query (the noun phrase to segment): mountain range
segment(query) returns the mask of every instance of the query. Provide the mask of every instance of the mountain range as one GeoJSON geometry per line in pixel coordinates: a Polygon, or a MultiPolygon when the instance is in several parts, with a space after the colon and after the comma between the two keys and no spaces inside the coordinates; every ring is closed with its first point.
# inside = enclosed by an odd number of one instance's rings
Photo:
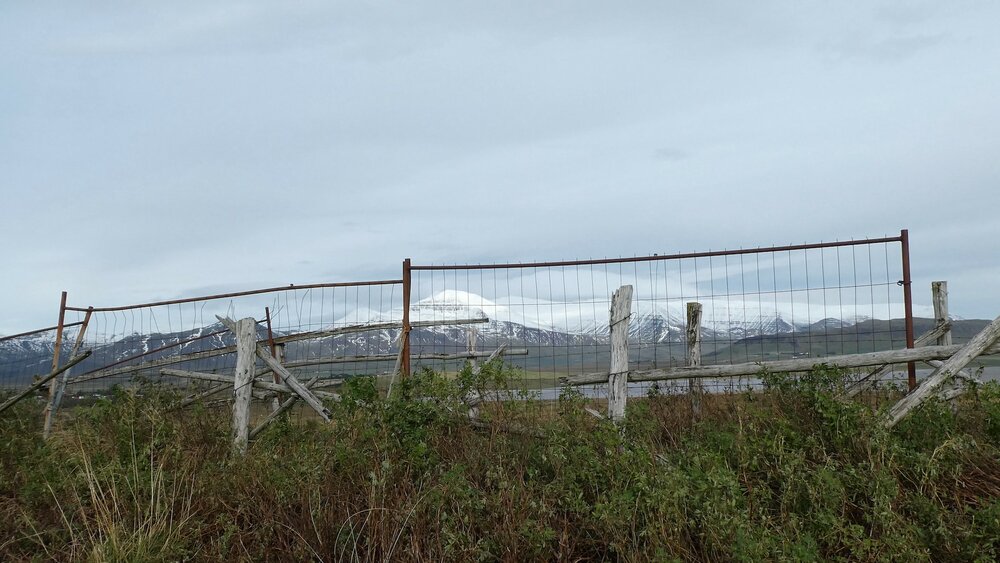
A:
{"type": "MultiPolygon", "coordinates": [[[[468,319],[490,319],[479,325],[416,327],[411,332],[412,354],[454,353],[466,350],[469,329],[475,330],[478,350],[489,351],[506,342],[512,348],[528,348],[528,356],[510,358],[527,369],[547,371],[567,371],[598,368],[606,363],[608,299],[545,301],[514,297],[492,300],[467,292],[445,290],[412,304],[410,314],[411,322],[468,319]]],[[[866,308],[782,302],[766,302],[731,298],[698,300],[703,304],[703,358],[706,363],[746,361],[804,356],[816,356],[901,347],[906,341],[902,318],[889,319],[897,305],[875,304],[866,308]]],[[[168,357],[232,346],[235,338],[221,325],[217,323],[176,332],[120,335],[114,338],[89,333],[88,338],[104,342],[92,346],[93,355],[73,369],[74,379],[107,367],[125,367],[168,357]]],[[[686,348],[684,304],[681,300],[667,302],[635,299],[629,331],[633,362],[639,367],[673,365],[682,361],[686,348]]],[[[380,373],[393,368],[399,329],[383,329],[288,343],[285,355],[290,362],[338,356],[377,355],[393,356],[380,362],[363,364],[334,364],[326,369],[341,373],[380,373]]],[[[18,387],[50,369],[55,334],[45,333],[0,342],[0,387],[18,387]]],[[[202,371],[232,369],[233,355],[191,361],[173,367],[202,371]]],[[[367,318],[372,323],[399,321],[402,310],[383,313],[353,311],[349,319],[339,319],[329,326],[357,324],[356,318],[367,318]]],[[[956,321],[952,330],[957,342],[981,329],[987,321],[956,321]]],[[[95,387],[125,381],[132,375],[125,372],[116,378],[91,382],[95,387]]],[[[64,360],[79,329],[65,331],[64,360]]],[[[934,321],[919,317],[915,322],[917,334],[929,329],[934,321]]],[[[258,323],[258,340],[267,340],[266,328],[258,323]]]]}

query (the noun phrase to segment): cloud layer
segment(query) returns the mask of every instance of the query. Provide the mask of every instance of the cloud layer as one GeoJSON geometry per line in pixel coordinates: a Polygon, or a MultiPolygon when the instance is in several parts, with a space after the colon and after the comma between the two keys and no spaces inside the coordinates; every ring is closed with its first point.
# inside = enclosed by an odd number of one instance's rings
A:
{"type": "Polygon", "coordinates": [[[1000,312],[995,280],[1000,276],[1000,159],[1000,70],[999,7],[983,2],[892,2],[829,6],[820,3],[652,2],[378,3],[173,3],[165,6],[24,4],[0,8],[0,163],[6,247],[0,334],[52,324],[63,288],[77,304],[103,305],[189,295],[205,287],[231,288],[394,276],[404,256],[424,263],[581,258],[770,245],[911,232],[917,301],[928,302],[930,280],[949,279],[955,314],[991,318],[1000,312]]]}

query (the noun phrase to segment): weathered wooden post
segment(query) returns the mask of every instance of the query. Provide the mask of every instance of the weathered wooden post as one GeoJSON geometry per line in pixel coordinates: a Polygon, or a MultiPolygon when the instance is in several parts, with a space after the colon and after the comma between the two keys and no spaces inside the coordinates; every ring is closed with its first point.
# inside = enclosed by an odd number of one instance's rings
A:
{"type": "MultiPolygon", "coordinates": [[[[686,309],[687,326],[686,330],[687,344],[687,367],[701,367],[701,333],[702,305],[697,302],[688,302],[686,309]]],[[[703,392],[703,386],[700,379],[689,379],[689,390],[693,417],[697,419],[701,414],[701,404],[703,392]]]]}
{"type": "MultiPolygon", "coordinates": [[[[70,370],[66,369],[59,378],[52,380],[56,385],[55,393],[50,395],[50,398],[46,408],[44,425],[43,430],[43,438],[48,439],[56,415],[61,403],[70,375],[70,370]]],[[[87,310],[84,319],[77,334],[70,356],[72,358],[77,356],[84,339],[93,311],[92,307],[87,310]]]]}
{"type": "Polygon", "coordinates": [[[237,359],[234,377],[234,393],[235,399],[233,409],[233,448],[236,453],[242,455],[246,453],[249,436],[249,429],[250,409],[253,389],[252,382],[255,371],[256,357],[256,321],[252,318],[245,318],[236,322],[235,330],[237,353],[237,359]]]}
{"type": "MultiPolygon", "coordinates": [[[[938,327],[948,327],[936,340],[936,345],[952,345],[952,336],[948,314],[948,290],[946,281],[933,281],[932,286],[932,300],[936,325],[938,327]]],[[[965,378],[973,378],[970,372],[963,370],[955,374],[955,378],[947,384],[948,389],[942,389],[938,394],[944,398],[948,397],[957,398],[963,393],[966,386],[965,378]]],[[[957,402],[951,400],[951,408],[953,412],[957,412],[957,402]]],[[[940,367],[941,363],[932,361],[931,365],[936,368],[940,367]]]]}
{"type": "Polygon", "coordinates": [[[476,353],[478,333],[476,327],[469,327],[466,329],[467,345],[467,351],[469,354],[472,368],[475,369],[478,364],[475,354],[476,353]]]}
{"type": "MultiPolygon", "coordinates": [[[[59,369],[61,347],[65,320],[67,296],[67,291],[61,292],[61,299],[54,346],[53,352],[52,369],[53,372],[59,369]]],[[[49,386],[49,401],[45,409],[45,424],[46,428],[50,426],[51,414],[51,406],[55,397],[57,389],[57,379],[51,379],[49,386]]],[[[48,432],[45,432],[45,438],[48,438],[48,432]]]]}
{"type": "MultiPolygon", "coordinates": [[[[932,284],[932,296],[936,325],[941,326],[945,325],[949,322],[948,313],[948,290],[946,281],[934,281],[932,284]]],[[[937,345],[952,345],[952,339],[951,328],[947,328],[949,329],[937,339],[937,345]]]]}
{"type": "Polygon", "coordinates": [[[633,285],[623,285],[613,294],[609,318],[611,346],[611,356],[608,383],[608,417],[615,423],[624,422],[628,388],[628,332],[633,290],[633,285]]]}

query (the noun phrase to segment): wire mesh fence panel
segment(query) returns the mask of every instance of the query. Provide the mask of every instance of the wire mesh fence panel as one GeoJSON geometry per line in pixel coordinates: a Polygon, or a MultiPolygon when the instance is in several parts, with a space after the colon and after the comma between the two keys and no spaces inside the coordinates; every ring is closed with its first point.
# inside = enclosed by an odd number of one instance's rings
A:
{"type": "MultiPolygon", "coordinates": [[[[0,391],[13,391],[31,385],[35,379],[50,373],[52,369],[53,351],[56,339],[57,327],[49,327],[30,332],[0,337],[0,391]]],[[[79,328],[79,324],[74,323],[64,327],[64,337],[72,340],[79,328]]]]}
{"type": "MultiPolygon", "coordinates": [[[[359,375],[389,376],[399,369],[431,369],[453,376],[469,361],[480,362],[503,346],[505,363],[521,374],[519,386],[545,401],[560,397],[562,377],[607,372],[610,364],[609,308],[612,293],[624,284],[633,286],[628,345],[630,370],[669,369],[688,365],[687,304],[700,302],[700,364],[705,366],[810,358],[901,348],[908,344],[907,247],[905,230],[899,237],[740,250],[581,261],[437,266],[404,264],[403,279],[280,287],[119,307],[66,307],[61,365],[68,361],[74,343],[82,333],[81,348],[93,354],[70,372],[67,396],[70,400],[104,394],[114,386],[134,386],[144,382],[163,383],[188,393],[220,382],[160,373],[164,368],[230,376],[235,368],[235,338],[216,317],[256,319],[258,342],[282,353],[282,361],[301,381],[316,378],[330,384],[359,375]],[[410,328],[408,356],[401,336],[406,322],[410,328]]],[[[55,328],[0,339],[5,351],[0,366],[0,385],[17,388],[50,371],[55,328]]],[[[629,395],[687,392],[687,380],[628,383],[629,395]]],[[[757,377],[702,381],[708,391],[738,390],[761,385],[757,377]]],[[[578,388],[596,402],[607,398],[606,384],[578,388]]],[[[901,382],[904,373],[895,370],[889,377],[901,382]]],[[[268,373],[258,360],[259,375],[268,373]]],[[[930,308],[919,315],[932,317],[930,308]]],[[[386,389],[387,376],[378,381],[386,389]]]]}
{"type": "MultiPolygon", "coordinates": [[[[899,238],[855,242],[603,260],[502,265],[412,266],[411,319],[441,320],[451,318],[481,316],[490,320],[476,330],[476,347],[487,352],[505,343],[510,349],[525,348],[528,355],[506,357],[507,363],[522,369],[525,385],[543,399],[558,398],[560,376],[608,371],[610,356],[608,319],[611,294],[622,285],[634,286],[629,333],[629,365],[632,370],[676,368],[687,365],[686,304],[692,302],[702,303],[701,338],[702,365],[746,363],[796,358],[813,358],[906,347],[907,340],[899,238]]],[[[465,332],[455,327],[413,331],[410,342],[416,357],[431,350],[458,353],[469,348],[465,332]]],[[[708,390],[737,390],[761,385],[757,377],[703,381],[708,390]]],[[[686,392],[687,382],[631,383],[629,395],[646,394],[655,386],[659,392],[686,392]]],[[[414,359],[415,364],[449,372],[461,367],[452,362],[414,359]]],[[[605,384],[580,388],[585,395],[598,399],[607,398],[605,384]]]]}
{"type": "MultiPolygon", "coordinates": [[[[182,391],[193,392],[219,383],[161,374],[163,368],[232,376],[236,361],[235,337],[216,317],[227,317],[234,320],[249,317],[255,318],[258,343],[268,348],[273,343],[283,349],[283,362],[298,379],[342,379],[360,375],[388,374],[393,368],[398,353],[402,314],[402,295],[399,281],[300,286],[123,307],[92,308],[82,347],[92,351],[93,355],[74,369],[69,382],[69,394],[78,398],[106,393],[113,386],[135,386],[147,382],[170,385],[182,391]]],[[[86,316],[85,308],[70,307],[66,318],[86,316]]],[[[258,359],[258,371],[264,373],[264,364],[258,359]]]]}

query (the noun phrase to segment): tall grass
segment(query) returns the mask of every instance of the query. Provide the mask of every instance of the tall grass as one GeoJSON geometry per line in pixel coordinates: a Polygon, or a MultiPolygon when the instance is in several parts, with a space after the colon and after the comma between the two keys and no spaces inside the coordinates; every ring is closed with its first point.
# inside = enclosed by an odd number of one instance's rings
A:
{"type": "Polygon", "coordinates": [[[586,400],[568,389],[554,409],[539,409],[529,401],[485,407],[491,427],[474,430],[462,417],[461,397],[472,387],[507,386],[517,374],[495,364],[474,379],[468,369],[456,379],[423,372],[396,386],[390,399],[382,398],[373,380],[358,378],[347,383],[331,424],[283,420],[267,428],[242,459],[230,454],[227,413],[209,410],[170,411],[171,397],[148,388],[140,395],[122,392],[94,406],[76,409],[50,443],[39,440],[37,412],[27,406],[0,421],[0,559],[118,560],[509,561],[542,560],[604,561],[835,560],[996,560],[1000,544],[1000,388],[988,383],[965,398],[956,413],[946,405],[930,404],[889,432],[877,425],[878,408],[836,399],[842,374],[822,369],[800,379],[765,374],[765,392],[706,396],[700,421],[693,425],[686,398],[655,394],[629,403],[628,421],[622,430],[585,412],[586,400]],[[510,428],[537,428],[545,434],[511,432],[510,428]]]}

